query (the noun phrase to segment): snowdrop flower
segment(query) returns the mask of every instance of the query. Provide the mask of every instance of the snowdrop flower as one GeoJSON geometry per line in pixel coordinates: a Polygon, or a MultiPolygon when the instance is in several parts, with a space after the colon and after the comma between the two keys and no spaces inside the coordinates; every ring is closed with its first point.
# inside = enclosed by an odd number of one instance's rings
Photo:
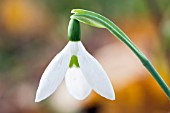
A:
{"type": "Polygon", "coordinates": [[[110,81],[106,73],[102,67],[96,59],[87,52],[80,40],[80,26],[78,21],[76,20],[71,19],[68,30],[69,30],[69,40],[70,40],[63,50],[58,54],[57,54],[47,67],[43,74],[39,84],[38,90],[37,90],[35,102],[38,102],[46,98],[52,94],[54,92],[64,79],[65,79],[66,86],[70,95],[79,100],[83,100],[84,99],[89,95],[92,90],[92,89],[100,95],[108,99],[113,100],[115,99],[115,95],[110,81]]]}

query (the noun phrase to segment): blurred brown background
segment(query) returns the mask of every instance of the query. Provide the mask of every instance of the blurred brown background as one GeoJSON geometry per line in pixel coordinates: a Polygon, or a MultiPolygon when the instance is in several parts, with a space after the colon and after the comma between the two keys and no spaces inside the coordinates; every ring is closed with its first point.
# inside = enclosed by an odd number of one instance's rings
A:
{"type": "Polygon", "coordinates": [[[110,101],[99,96],[93,92],[85,101],[78,101],[71,97],[66,90],[65,83],[63,83],[51,97],[40,103],[34,103],[35,94],[41,76],[44,70],[50,61],[67,43],[67,26],[69,21],[70,11],[74,8],[81,8],[97,12],[107,17],[120,27],[151,61],[170,87],[170,0],[103,0],[24,0],[0,0],[0,113],[170,113],[170,102],[165,95],[159,86],[142,65],[133,53],[123,44],[108,32],[104,29],[98,29],[82,24],[82,41],[87,49],[103,66],[111,80],[116,93],[116,101],[110,101]]]}

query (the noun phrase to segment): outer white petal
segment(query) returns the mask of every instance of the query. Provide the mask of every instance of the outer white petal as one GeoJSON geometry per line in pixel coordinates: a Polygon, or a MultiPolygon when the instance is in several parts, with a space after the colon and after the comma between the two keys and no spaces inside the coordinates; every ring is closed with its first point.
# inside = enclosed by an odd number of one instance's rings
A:
{"type": "Polygon", "coordinates": [[[38,90],[37,90],[35,102],[38,102],[46,98],[52,94],[60,84],[62,81],[65,75],[68,68],[69,63],[71,55],[70,48],[69,50],[70,46],[70,43],[68,43],[64,49],[58,54],[56,55],[47,67],[42,76],[39,84],[38,90]]]}
{"type": "Polygon", "coordinates": [[[80,69],[81,68],[71,67],[73,68],[69,68],[67,71],[65,78],[66,86],[70,94],[75,98],[79,100],[83,100],[84,99],[90,94],[91,90],[91,88],[84,77],[80,69]]]}
{"type": "Polygon", "coordinates": [[[96,59],[87,52],[81,42],[80,42],[78,46],[79,46],[78,59],[80,67],[84,76],[89,84],[97,93],[106,98],[111,100],[115,100],[115,94],[113,90],[112,85],[106,73],[102,67],[96,59]]]}

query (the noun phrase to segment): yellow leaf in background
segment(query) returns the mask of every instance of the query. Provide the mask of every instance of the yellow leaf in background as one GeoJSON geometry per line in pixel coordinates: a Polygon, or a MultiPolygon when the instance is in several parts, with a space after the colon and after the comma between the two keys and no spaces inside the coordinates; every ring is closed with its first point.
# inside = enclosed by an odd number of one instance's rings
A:
{"type": "Polygon", "coordinates": [[[45,22],[44,21],[44,16],[45,18],[43,11],[39,6],[32,2],[28,0],[6,0],[1,3],[0,12],[0,17],[2,21],[2,23],[7,31],[13,34],[20,33],[24,33],[26,32],[27,34],[30,33],[41,30],[41,29],[45,27],[43,26],[45,22]]]}

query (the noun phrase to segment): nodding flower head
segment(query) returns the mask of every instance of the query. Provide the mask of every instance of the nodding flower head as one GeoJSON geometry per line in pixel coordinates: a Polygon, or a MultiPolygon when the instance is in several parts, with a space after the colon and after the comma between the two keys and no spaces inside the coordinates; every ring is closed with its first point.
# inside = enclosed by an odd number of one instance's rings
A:
{"type": "Polygon", "coordinates": [[[52,94],[54,92],[64,79],[69,93],[75,98],[79,100],[83,100],[84,99],[89,95],[92,90],[92,89],[100,95],[108,99],[113,100],[115,99],[115,95],[110,81],[106,73],[102,67],[96,59],[91,55],[87,52],[80,40],[80,26],[78,21],[72,19],[69,24],[69,40],[70,40],[63,50],[55,56],[48,66],[47,67],[42,76],[39,85],[36,95],[35,103],[36,102],[38,102],[46,98],[52,94]]]}

